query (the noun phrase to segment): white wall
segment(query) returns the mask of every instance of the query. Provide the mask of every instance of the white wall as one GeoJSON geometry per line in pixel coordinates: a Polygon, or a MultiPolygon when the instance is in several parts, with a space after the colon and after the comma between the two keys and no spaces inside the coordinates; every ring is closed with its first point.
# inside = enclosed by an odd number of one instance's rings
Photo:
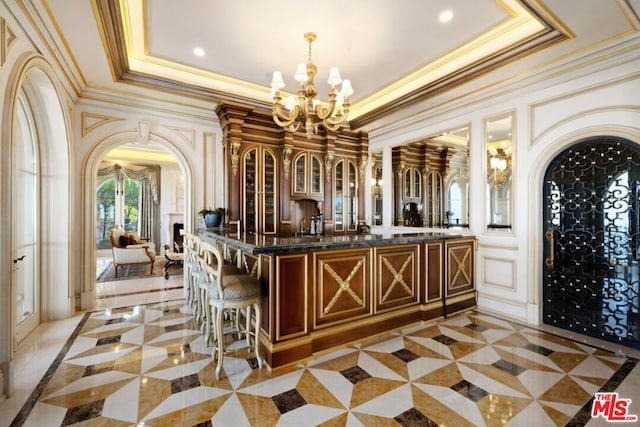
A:
{"type": "MultiPolygon", "coordinates": [[[[195,214],[202,206],[222,203],[222,186],[216,184],[222,177],[222,156],[221,131],[215,115],[209,110],[205,111],[197,109],[191,110],[153,100],[114,99],[111,93],[101,93],[104,101],[80,99],[75,109],[75,133],[80,141],[76,154],[81,185],[74,188],[83,208],[82,244],[87,250],[83,251],[82,287],[78,290],[81,308],[91,308],[95,302],[95,254],[92,244],[95,240],[93,223],[96,174],[99,162],[107,152],[121,144],[137,141],[138,135],[138,122],[149,122],[149,139],[161,145],[177,159],[177,167],[163,166],[161,189],[161,214],[181,212],[185,213],[185,228],[192,231],[197,224],[195,214]],[[177,200],[175,191],[176,181],[180,176],[184,177],[184,193],[181,197],[183,206],[176,206],[177,200]]],[[[161,232],[164,244],[164,226],[161,232]]]]}
{"type": "Polygon", "coordinates": [[[640,144],[640,59],[637,48],[629,53],[627,45],[610,47],[611,51],[604,50],[595,57],[583,59],[584,65],[511,92],[492,88],[485,93],[474,93],[475,102],[463,97],[429,110],[422,118],[415,115],[378,130],[370,134],[370,152],[390,152],[390,147],[420,139],[458,126],[471,123],[470,162],[470,232],[477,236],[476,277],[479,309],[496,313],[534,324],[542,323],[542,254],[544,241],[542,226],[542,183],[544,172],[553,157],[572,143],[587,136],[600,135],[623,136],[640,144]],[[513,212],[512,231],[486,230],[487,198],[485,180],[483,123],[486,118],[513,111],[515,118],[513,212]],[[491,91],[506,93],[506,95],[492,96],[491,91]]]}

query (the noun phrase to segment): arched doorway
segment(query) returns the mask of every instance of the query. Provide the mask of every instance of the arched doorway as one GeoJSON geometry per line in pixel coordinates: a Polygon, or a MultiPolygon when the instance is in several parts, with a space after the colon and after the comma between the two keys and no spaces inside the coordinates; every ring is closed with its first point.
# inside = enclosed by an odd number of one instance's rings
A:
{"type": "Polygon", "coordinates": [[[70,163],[68,111],[63,108],[65,104],[64,91],[60,89],[49,64],[39,55],[25,54],[16,64],[8,77],[9,82],[4,99],[2,136],[0,140],[3,155],[0,163],[3,182],[0,203],[1,220],[0,258],[2,262],[2,277],[0,287],[5,298],[1,302],[3,317],[0,339],[0,358],[4,367],[4,392],[12,393],[13,364],[12,360],[18,344],[41,322],[69,317],[73,310],[75,280],[70,273],[70,255],[73,251],[69,231],[75,219],[70,201],[69,179],[70,163]]]}
{"type": "MultiPolygon", "coordinates": [[[[149,132],[149,142],[144,145],[137,145],[138,134],[134,132],[115,132],[103,140],[96,142],[94,147],[85,160],[83,167],[83,176],[86,184],[83,190],[83,202],[86,228],[83,237],[84,246],[90,249],[83,254],[84,273],[83,271],[84,282],[81,299],[83,308],[95,307],[96,299],[97,258],[111,257],[111,249],[100,248],[101,234],[101,227],[96,221],[101,209],[97,199],[102,182],[98,177],[99,170],[105,166],[104,162],[123,165],[160,163],[162,169],[167,167],[167,160],[159,160],[160,154],[172,158],[172,176],[165,179],[175,188],[179,187],[180,196],[173,200],[171,208],[163,205],[166,200],[160,202],[159,229],[157,237],[152,236],[152,241],[159,246],[166,237],[165,215],[169,210],[174,214],[178,209],[183,215],[184,227],[190,227],[193,209],[192,194],[193,173],[191,165],[179,146],[168,138],[153,132],[149,132]]],[[[162,186],[167,192],[166,183],[160,185],[160,198],[162,198],[162,186]]],[[[162,250],[157,250],[158,256],[162,256],[162,250]]]]}
{"type": "Polygon", "coordinates": [[[58,91],[48,74],[48,65],[36,57],[26,62],[22,78],[18,79],[13,105],[11,144],[12,162],[11,185],[12,191],[11,210],[11,237],[12,271],[11,278],[12,300],[15,323],[14,334],[17,344],[42,321],[69,317],[73,308],[73,283],[69,274],[69,226],[71,209],[69,203],[69,157],[67,123],[58,91]]]}
{"type": "Polygon", "coordinates": [[[545,173],[543,195],[543,232],[545,240],[543,274],[543,323],[640,349],[640,145],[624,138],[600,136],[580,141],[558,154],[549,165],[545,173]]]}

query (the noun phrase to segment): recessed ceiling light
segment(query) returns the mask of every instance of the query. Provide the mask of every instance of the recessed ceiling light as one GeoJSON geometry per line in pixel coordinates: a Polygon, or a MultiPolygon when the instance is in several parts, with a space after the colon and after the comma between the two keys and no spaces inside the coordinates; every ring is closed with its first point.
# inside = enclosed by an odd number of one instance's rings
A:
{"type": "Polygon", "coordinates": [[[205,52],[203,48],[199,47],[195,47],[193,50],[194,55],[199,57],[203,57],[205,54],[205,52]]]}
{"type": "Polygon", "coordinates": [[[447,10],[442,11],[439,15],[439,20],[441,23],[445,23],[450,21],[451,20],[453,16],[453,12],[452,11],[447,9],[447,10]]]}

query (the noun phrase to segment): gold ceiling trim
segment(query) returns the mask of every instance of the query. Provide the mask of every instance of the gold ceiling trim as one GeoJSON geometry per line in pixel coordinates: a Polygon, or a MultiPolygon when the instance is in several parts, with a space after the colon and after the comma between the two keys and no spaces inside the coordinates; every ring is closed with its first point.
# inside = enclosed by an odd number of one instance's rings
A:
{"type": "MultiPolygon", "coordinates": [[[[126,21],[129,12],[126,0],[93,0],[101,35],[115,80],[121,82],[217,102],[228,100],[239,102],[255,107],[268,108],[270,104],[261,85],[250,84],[230,78],[168,61],[162,58],[144,57],[128,54],[132,50],[147,53],[148,40],[132,40],[128,31],[130,22],[126,21]],[[226,89],[206,87],[198,82],[211,78],[221,79],[224,85],[243,88],[244,94],[236,94],[226,89]],[[190,83],[180,82],[168,74],[178,74],[183,77],[189,76],[190,83]],[[161,73],[157,77],[151,73],[161,73]]],[[[530,32],[536,23],[539,30],[504,48],[493,52],[427,83],[397,97],[386,99],[378,106],[365,111],[350,122],[352,129],[358,129],[396,111],[407,108],[428,98],[474,79],[483,73],[494,69],[574,36],[562,23],[536,0],[495,0],[511,17],[493,34],[485,35],[487,44],[492,37],[498,37],[515,26],[528,26],[530,32]],[[521,10],[517,13],[511,8],[515,5],[521,10]]],[[[453,54],[460,58],[470,46],[464,46],[453,54]]],[[[417,72],[423,75],[429,71],[427,66],[417,72]]],[[[416,77],[416,72],[402,78],[406,80],[416,77]]],[[[144,0],[139,4],[144,11],[148,6],[144,0]]]]}

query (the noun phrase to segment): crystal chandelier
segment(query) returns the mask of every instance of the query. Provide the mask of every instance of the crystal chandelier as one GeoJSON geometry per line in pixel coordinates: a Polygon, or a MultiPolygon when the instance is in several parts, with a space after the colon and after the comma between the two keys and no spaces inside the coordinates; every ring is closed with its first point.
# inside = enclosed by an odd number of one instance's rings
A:
{"type": "Polygon", "coordinates": [[[283,106],[280,91],[285,85],[280,71],[274,71],[271,86],[271,94],[274,101],[272,114],[275,123],[283,128],[296,132],[303,128],[306,132],[307,138],[312,138],[313,134],[317,133],[320,125],[331,131],[337,131],[347,118],[350,104],[349,97],[353,92],[350,81],[341,79],[338,67],[330,67],[328,83],[330,87],[328,104],[322,103],[315,99],[317,91],[314,85],[314,78],[318,69],[312,61],[311,52],[311,44],[316,38],[316,33],[308,32],[303,35],[309,46],[308,63],[298,65],[294,78],[300,85],[297,92],[297,99],[292,96],[288,97],[283,106]],[[340,92],[335,87],[342,83],[340,92]]]}

